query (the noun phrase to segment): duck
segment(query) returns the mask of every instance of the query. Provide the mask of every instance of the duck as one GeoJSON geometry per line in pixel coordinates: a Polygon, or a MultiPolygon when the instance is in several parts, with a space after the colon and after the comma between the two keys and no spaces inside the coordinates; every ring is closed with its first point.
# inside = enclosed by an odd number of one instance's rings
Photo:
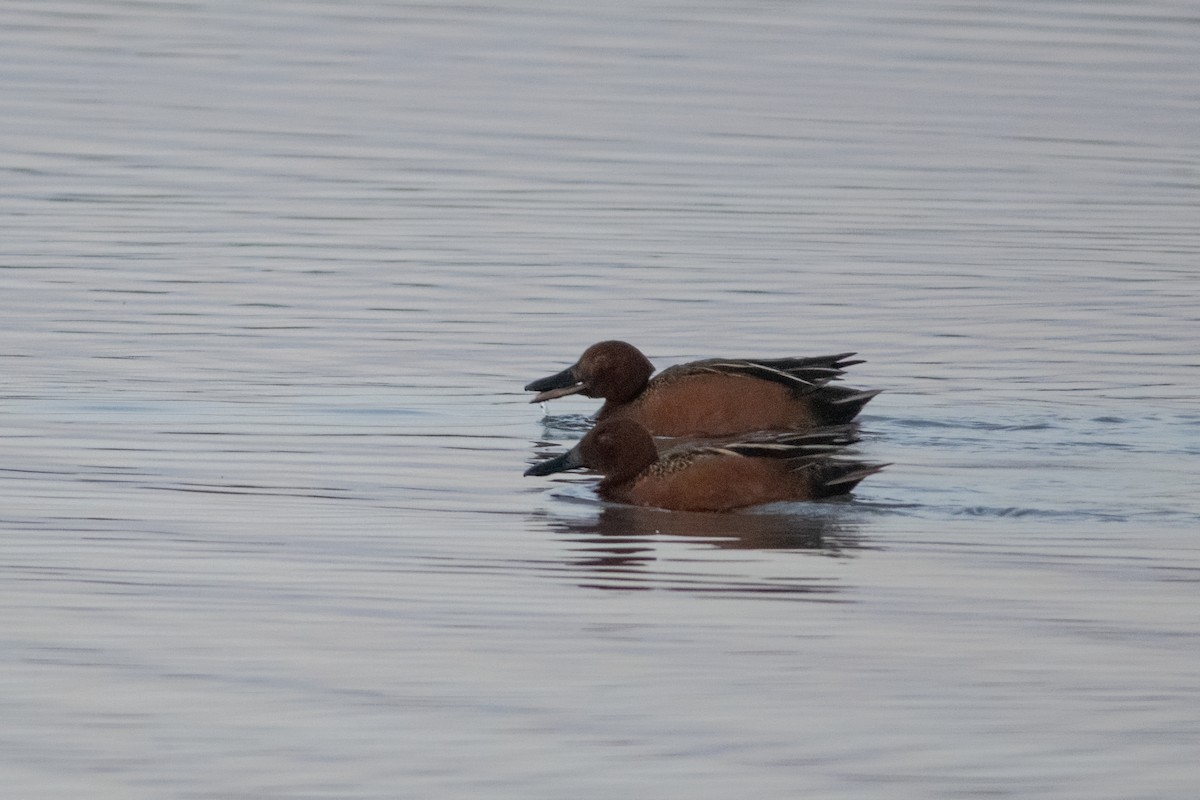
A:
{"type": "Polygon", "coordinates": [[[588,347],[576,363],[557,373],[526,384],[525,390],[537,393],[530,402],[539,403],[575,394],[605,400],[595,416],[596,422],[621,418],[633,420],[648,430],[653,437],[720,437],[772,430],[802,430],[849,423],[880,390],[859,390],[830,383],[839,378],[847,367],[865,362],[852,359],[852,352],[812,357],[764,359],[706,359],[672,366],[654,375],[654,365],[634,346],[621,340],[606,340],[588,347]]]}
{"type": "Polygon", "coordinates": [[[848,494],[863,480],[889,466],[837,457],[841,450],[859,440],[853,425],[834,426],[812,431],[768,434],[722,443],[682,443],[660,453],[650,432],[635,420],[619,417],[598,422],[571,450],[527,468],[525,476],[542,476],[586,467],[604,475],[596,487],[599,497],[605,501],[677,511],[726,512],[771,502],[816,500],[848,494]]]}

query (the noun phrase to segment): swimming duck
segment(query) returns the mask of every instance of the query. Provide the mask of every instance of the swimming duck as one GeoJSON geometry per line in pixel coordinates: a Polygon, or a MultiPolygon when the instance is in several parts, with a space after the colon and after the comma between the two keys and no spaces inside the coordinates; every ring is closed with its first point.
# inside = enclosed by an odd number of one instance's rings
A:
{"type": "Polygon", "coordinates": [[[761,435],[740,441],[718,444],[683,444],[660,454],[651,435],[642,425],[626,417],[600,421],[570,451],[527,468],[525,475],[541,476],[578,468],[589,468],[604,474],[596,489],[602,500],[681,511],[726,511],[776,501],[820,499],[849,493],[859,482],[887,466],[837,458],[836,453],[858,440],[852,426],[840,426],[803,433],[761,435]]]}
{"type": "Polygon", "coordinates": [[[850,359],[854,352],[803,358],[754,359],[708,359],[672,366],[652,377],[654,366],[635,346],[622,341],[608,340],[590,346],[575,364],[556,374],[529,383],[524,390],[538,393],[530,402],[541,402],[573,394],[605,399],[595,420],[626,418],[638,422],[655,436],[725,436],[765,430],[796,430],[851,422],[879,390],[865,391],[831,384],[847,367],[864,362],[850,359]]]}

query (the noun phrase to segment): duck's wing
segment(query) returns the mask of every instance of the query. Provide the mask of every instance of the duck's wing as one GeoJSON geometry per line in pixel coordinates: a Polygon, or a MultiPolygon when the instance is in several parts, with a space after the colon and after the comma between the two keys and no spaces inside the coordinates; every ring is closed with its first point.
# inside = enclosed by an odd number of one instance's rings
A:
{"type": "Polygon", "coordinates": [[[726,445],[723,449],[745,456],[783,459],[791,472],[807,473],[810,489],[815,497],[830,497],[849,493],[864,479],[883,470],[888,464],[862,462],[846,456],[846,448],[860,440],[855,425],[838,425],[804,433],[765,437],[726,445]]]}
{"type": "Polygon", "coordinates": [[[864,462],[846,457],[846,448],[860,441],[856,424],[827,426],[807,432],[767,433],[724,443],[687,443],[665,450],[650,470],[655,476],[662,477],[687,468],[699,459],[715,457],[732,458],[762,458],[782,461],[790,472],[807,473],[810,489],[814,497],[829,497],[849,493],[858,483],[890,465],[864,462]]]}
{"type": "Polygon", "coordinates": [[[713,447],[743,456],[797,460],[818,457],[826,457],[860,441],[857,425],[847,424],[826,427],[800,432],[768,432],[743,438],[713,447]]]}
{"type": "Polygon", "coordinates": [[[759,364],[784,371],[820,367],[842,371],[851,366],[866,363],[864,359],[851,359],[857,352],[847,352],[838,354],[809,357],[799,357],[768,359],[733,359],[737,361],[745,361],[759,364]]]}
{"type": "Polygon", "coordinates": [[[660,455],[660,461],[675,460],[681,463],[688,462],[705,455],[719,455],[790,460],[827,456],[838,452],[859,441],[858,428],[852,424],[825,427],[801,432],[777,432],[771,431],[720,441],[695,442],[686,441],[663,450],[660,455]]]}
{"type": "Polygon", "coordinates": [[[803,393],[819,388],[840,377],[843,373],[839,368],[819,365],[797,366],[782,368],[758,361],[735,359],[707,359],[669,367],[654,377],[653,383],[666,384],[691,376],[710,374],[743,376],[780,384],[796,392],[803,393]]]}

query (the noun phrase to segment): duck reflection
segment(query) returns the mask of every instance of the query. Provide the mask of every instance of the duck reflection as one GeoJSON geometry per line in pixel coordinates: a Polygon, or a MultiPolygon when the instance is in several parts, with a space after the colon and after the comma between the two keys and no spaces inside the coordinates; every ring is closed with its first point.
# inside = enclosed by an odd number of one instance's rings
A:
{"type": "Polygon", "coordinates": [[[794,503],[786,510],[728,514],[690,513],[621,505],[601,505],[597,514],[570,516],[543,511],[532,515],[531,524],[559,533],[569,541],[564,563],[573,572],[579,573],[580,585],[606,589],[639,590],[666,590],[705,593],[806,595],[815,600],[829,600],[845,586],[836,561],[854,557],[871,546],[865,543],[860,529],[862,521],[845,502],[806,503],[803,513],[793,510],[794,503]],[[758,557],[748,553],[738,558],[720,551],[760,551],[758,557]],[[797,574],[802,567],[808,575],[797,574]]]}
{"type": "Polygon", "coordinates": [[[764,549],[817,550],[832,555],[848,554],[861,545],[856,523],[835,512],[847,504],[834,501],[822,504],[818,513],[804,514],[793,512],[703,513],[680,512],[617,504],[601,506],[598,516],[587,518],[550,518],[552,527],[562,532],[589,537],[597,545],[629,538],[669,536],[707,539],[716,548],[757,550],[764,549]]]}

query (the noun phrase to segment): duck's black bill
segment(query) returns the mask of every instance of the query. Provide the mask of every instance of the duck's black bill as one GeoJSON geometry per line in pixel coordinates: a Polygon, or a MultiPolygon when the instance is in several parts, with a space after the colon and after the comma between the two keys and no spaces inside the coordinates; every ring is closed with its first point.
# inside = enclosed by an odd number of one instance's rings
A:
{"type": "Polygon", "coordinates": [[[573,394],[583,391],[585,385],[577,381],[573,365],[556,374],[531,382],[524,387],[525,391],[540,392],[530,401],[535,403],[573,394]]]}
{"type": "Polygon", "coordinates": [[[565,453],[532,466],[524,472],[524,476],[544,476],[584,466],[579,460],[577,450],[573,448],[565,453]]]}

